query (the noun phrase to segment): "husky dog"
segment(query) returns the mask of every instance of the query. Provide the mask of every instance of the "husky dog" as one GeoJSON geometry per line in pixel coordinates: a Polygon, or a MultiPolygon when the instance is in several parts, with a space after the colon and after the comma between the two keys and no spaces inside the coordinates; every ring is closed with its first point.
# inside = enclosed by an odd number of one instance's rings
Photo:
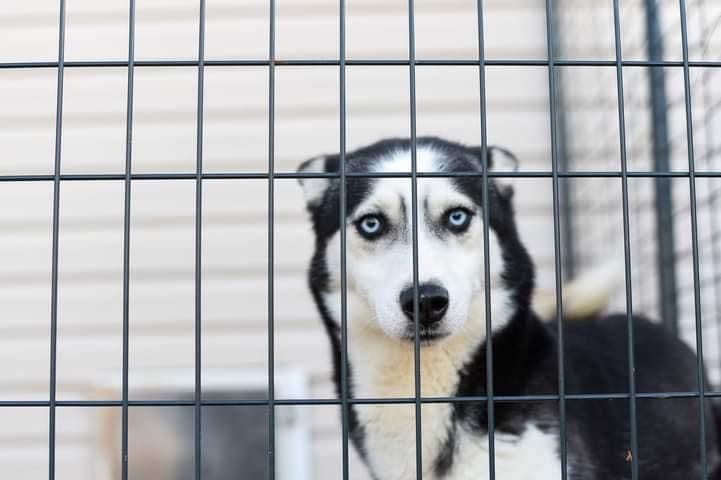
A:
{"type": "MultiPolygon", "coordinates": [[[[665,399],[639,398],[630,410],[626,315],[613,315],[566,323],[564,330],[565,394],[598,394],[597,398],[570,398],[565,401],[563,432],[559,401],[559,341],[555,324],[541,321],[530,306],[534,287],[534,265],[515,228],[512,188],[490,177],[486,194],[480,174],[486,162],[492,169],[495,155],[506,151],[490,148],[488,162],[482,160],[482,150],[437,138],[417,138],[417,171],[451,174],[417,179],[416,199],[417,225],[412,225],[412,186],[409,177],[382,178],[383,173],[410,171],[412,149],[409,139],[388,139],[346,154],[345,225],[340,225],[341,184],[339,178],[300,178],[315,234],[315,251],[310,265],[309,284],[331,344],[337,390],[341,392],[341,228],[346,232],[347,350],[348,394],[351,398],[411,398],[415,395],[414,368],[415,310],[417,301],[420,348],[420,392],[423,397],[481,397],[487,395],[487,343],[492,345],[493,396],[552,396],[534,401],[516,401],[506,398],[493,404],[495,478],[502,480],[557,480],[562,478],[561,454],[565,452],[568,479],[602,480],[631,478],[632,452],[630,414],[635,414],[637,429],[636,462],[642,479],[687,480],[701,477],[700,414],[704,413],[707,469],[713,472],[719,460],[715,419],[710,403],[688,395],[665,399]],[[414,227],[418,258],[417,300],[413,283],[414,227]],[[491,329],[486,328],[486,286],[490,294],[491,329]],[[490,285],[485,285],[485,261],[489,263],[490,285]],[[484,217],[483,198],[488,198],[488,218],[484,217]],[[484,225],[488,224],[488,246],[484,246],[484,225]]],[[[423,479],[489,479],[489,417],[486,401],[438,402],[422,404],[420,418],[423,479]]],[[[408,480],[416,478],[415,407],[412,403],[381,404],[351,403],[348,414],[351,439],[375,480],[408,480]]],[[[698,392],[697,357],[686,345],[649,321],[634,317],[635,387],[638,392],[698,392]]],[[[303,162],[299,173],[339,173],[339,155],[325,155],[303,162]]]]}

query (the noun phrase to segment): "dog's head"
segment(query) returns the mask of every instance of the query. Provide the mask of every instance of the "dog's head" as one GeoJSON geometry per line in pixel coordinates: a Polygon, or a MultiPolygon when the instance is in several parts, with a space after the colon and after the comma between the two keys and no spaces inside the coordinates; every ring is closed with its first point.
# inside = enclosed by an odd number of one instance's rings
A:
{"type": "MultiPolygon", "coordinates": [[[[484,205],[481,150],[436,138],[419,138],[416,143],[418,180],[414,195],[410,177],[381,178],[384,173],[409,172],[411,165],[411,143],[406,139],[385,140],[346,154],[345,208],[347,312],[349,326],[382,333],[394,339],[412,342],[415,337],[413,243],[417,241],[418,309],[421,341],[426,345],[460,334],[486,337],[484,262],[489,261],[492,322],[494,331],[505,326],[514,310],[528,308],[533,282],[533,265],[517,234],[512,205],[513,189],[491,177],[488,182],[489,240],[487,250],[484,244],[484,205]],[[449,176],[422,176],[423,172],[435,172],[449,176]],[[412,204],[416,198],[415,225],[412,204]]],[[[319,309],[332,328],[341,322],[341,181],[336,178],[300,178],[316,237],[316,250],[311,264],[310,284],[319,309]]],[[[315,157],[303,163],[299,169],[302,174],[339,174],[339,155],[315,157]]],[[[491,147],[487,164],[492,165],[515,159],[507,150],[491,147]]]]}

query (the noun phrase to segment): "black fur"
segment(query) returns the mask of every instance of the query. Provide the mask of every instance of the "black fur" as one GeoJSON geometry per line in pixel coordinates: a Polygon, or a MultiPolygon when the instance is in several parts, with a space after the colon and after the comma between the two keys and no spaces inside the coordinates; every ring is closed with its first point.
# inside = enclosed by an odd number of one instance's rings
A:
{"type": "MultiPolygon", "coordinates": [[[[557,329],[555,324],[542,322],[529,308],[534,285],[534,266],[518,235],[515,223],[511,188],[499,186],[491,179],[488,194],[489,225],[499,239],[504,263],[503,279],[510,289],[516,309],[509,323],[492,337],[494,395],[557,395],[559,390],[557,329]]],[[[566,400],[567,456],[572,479],[588,480],[625,479],[631,477],[629,399],[621,395],[618,399],[566,400]]],[[[699,421],[699,402],[698,398],[650,399],[640,398],[636,404],[639,474],[642,479],[684,480],[699,477],[700,462],[699,421]]],[[[629,391],[627,315],[612,316],[564,323],[565,388],[566,394],[624,394],[629,391]]],[[[633,317],[636,392],[697,392],[696,356],[687,346],[657,325],[639,317],[633,317]]],[[[309,283],[331,342],[336,386],[340,394],[341,363],[339,327],[330,316],[321,298],[327,287],[328,274],[323,260],[327,241],[339,228],[340,216],[339,205],[340,181],[332,178],[320,202],[309,207],[316,236],[316,249],[309,273],[309,283]]],[[[556,432],[559,428],[558,401],[496,402],[494,419],[496,431],[519,434],[530,419],[543,430],[556,432]]],[[[453,420],[446,443],[435,462],[436,474],[441,477],[453,468],[456,434],[461,426],[483,432],[487,429],[488,415],[486,402],[456,402],[453,409],[453,420]]],[[[417,139],[418,146],[430,145],[445,156],[444,170],[456,172],[479,172],[484,168],[479,149],[431,137],[417,139]]],[[[486,344],[481,344],[461,373],[456,396],[486,396],[486,344]]],[[[408,139],[388,139],[349,153],[346,157],[346,172],[367,172],[377,160],[391,151],[409,149],[408,139]]],[[[721,480],[721,472],[715,470],[719,462],[717,424],[721,423],[707,400],[704,405],[708,467],[712,479],[721,480]]],[[[350,215],[370,189],[373,179],[352,177],[346,183],[346,214],[350,215]]],[[[453,177],[458,187],[480,206],[483,198],[481,177],[453,177]]],[[[363,432],[351,405],[349,412],[351,439],[364,457],[363,432]]],[[[338,172],[339,155],[326,156],[325,167],[326,172],[338,172]]],[[[348,365],[348,374],[352,376],[352,365],[348,365]]]]}

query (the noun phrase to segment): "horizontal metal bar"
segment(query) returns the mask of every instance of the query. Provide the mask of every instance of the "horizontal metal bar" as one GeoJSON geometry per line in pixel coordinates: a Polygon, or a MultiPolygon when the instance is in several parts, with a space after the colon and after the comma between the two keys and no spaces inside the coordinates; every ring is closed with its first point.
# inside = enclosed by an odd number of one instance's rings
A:
{"type": "MultiPolygon", "coordinates": [[[[482,61],[471,59],[419,59],[414,61],[416,66],[482,66],[531,67],[548,67],[549,61],[542,59],[486,59],[482,61]]],[[[123,68],[128,66],[128,60],[83,60],[81,61],[65,61],[64,68],[123,68]]],[[[616,60],[569,59],[565,60],[554,60],[553,65],[557,67],[616,67],[616,60]]],[[[219,59],[204,61],[204,67],[243,66],[270,66],[269,60],[259,59],[219,59]]],[[[199,61],[189,60],[137,60],[133,63],[135,67],[198,67],[199,61]]],[[[277,67],[290,66],[340,66],[339,60],[331,59],[300,59],[296,60],[275,60],[273,64],[277,67]]],[[[345,66],[409,66],[408,59],[379,59],[375,60],[365,59],[345,60],[345,66]]],[[[0,62],[0,69],[16,69],[57,68],[58,64],[56,61],[0,62]]],[[[625,67],[674,67],[683,68],[683,61],[660,61],[624,60],[620,64],[625,67]]],[[[698,68],[702,67],[715,68],[721,67],[721,61],[705,61],[689,61],[688,66],[698,68]]]]}
{"type": "MultiPolygon", "coordinates": [[[[126,179],[125,174],[121,173],[114,174],[60,174],[60,181],[121,181],[126,179]]],[[[131,180],[193,180],[197,178],[196,173],[136,173],[131,175],[131,180]]],[[[265,172],[227,172],[217,173],[203,172],[202,179],[267,179],[271,176],[265,172]]],[[[621,178],[624,174],[619,171],[579,171],[577,172],[557,172],[558,177],[575,178],[621,178]]],[[[489,172],[488,177],[513,178],[552,178],[552,171],[509,171],[507,172],[489,172]]],[[[685,171],[662,172],[644,171],[628,171],[625,176],[639,178],[689,178],[689,172],[685,171]]],[[[340,174],[336,173],[290,172],[277,172],[272,175],[277,179],[330,178],[340,178],[340,174]]],[[[354,178],[412,178],[411,172],[348,172],[345,177],[354,178]]],[[[51,174],[21,174],[19,175],[0,175],[0,182],[45,181],[52,181],[55,177],[51,174]]],[[[438,178],[475,177],[482,178],[483,174],[477,171],[459,172],[424,172],[418,171],[416,177],[438,178]]],[[[693,174],[698,177],[721,178],[721,171],[698,171],[693,174]]]]}
{"type": "MultiPolygon", "coordinates": [[[[302,399],[281,399],[275,398],[272,403],[277,406],[291,406],[340,405],[343,400],[334,398],[302,399]]],[[[122,400],[56,400],[55,405],[59,407],[122,407],[122,400]]],[[[134,407],[192,407],[196,405],[195,400],[129,400],[128,405],[134,407]]],[[[348,398],[347,402],[351,404],[373,405],[394,404],[415,404],[416,397],[395,397],[391,398],[348,398]]],[[[537,402],[546,401],[559,401],[560,395],[536,395],[502,396],[493,395],[492,400],[499,403],[537,402]]],[[[255,399],[249,400],[235,399],[225,400],[203,400],[199,403],[203,406],[265,406],[269,405],[269,400],[255,399]]],[[[488,402],[489,396],[465,396],[463,397],[420,397],[420,402],[426,404],[449,403],[488,402]]],[[[656,392],[636,393],[635,398],[643,399],[699,398],[699,392],[656,392]]],[[[603,400],[626,399],[631,398],[629,393],[610,393],[608,394],[565,394],[564,399],[569,400],[603,400]]],[[[0,407],[49,407],[49,401],[17,400],[4,400],[0,402],[0,407]]],[[[704,391],[703,396],[709,398],[721,397],[721,391],[704,391]]]]}

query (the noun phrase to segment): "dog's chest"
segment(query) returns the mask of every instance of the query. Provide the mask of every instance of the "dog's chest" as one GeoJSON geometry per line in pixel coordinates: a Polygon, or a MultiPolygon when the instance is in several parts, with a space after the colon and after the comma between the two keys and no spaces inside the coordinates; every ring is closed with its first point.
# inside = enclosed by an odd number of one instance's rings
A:
{"type": "MultiPolygon", "coordinates": [[[[454,416],[452,403],[422,403],[420,420],[421,432],[422,471],[424,480],[481,480],[489,478],[489,447],[487,435],[469,430],[454,416]],[[452,457],[450,469],[440,475],[436,471],[437,459],[442,455],[448,454],[452,457]]],[[[363,434],[363,445],[367,461],[378,480],[416,480],[416,409],[414,403],[399,404],[358,404],[353,407],[363,434]]],[[[350,346],[353,369],[354,395],[361,398],[412,398],[415,393],[413,350],[387,341],[382,337],[366,335],[355,330],[350,346]]],[[[544,433],[529,421],[517,436],[497,432],[495,436],[495,478],[502,480],[556,480],[562,476],[558,456],[558,436],[553,433],[544,433]]],[[[461,368],[468,359],[463,353],[473,350],[467,346],[447,343],[445,348],[423,348],[420,357],[421,379],[420,391],[423,397],[448,397],[457,391],[461,368]]]]}

